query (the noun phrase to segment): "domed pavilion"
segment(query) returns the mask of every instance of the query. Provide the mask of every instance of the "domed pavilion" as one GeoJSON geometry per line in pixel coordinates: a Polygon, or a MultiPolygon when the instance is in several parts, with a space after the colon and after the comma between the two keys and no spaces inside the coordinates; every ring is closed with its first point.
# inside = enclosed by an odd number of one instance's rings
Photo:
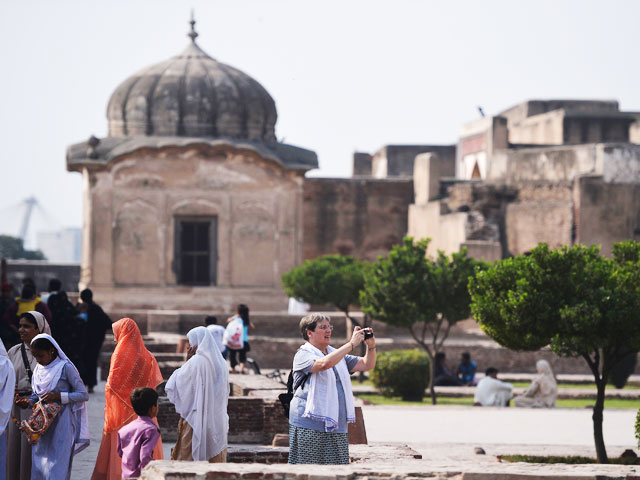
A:
{"type": "Polygon", "coordinates": [[[305,172],[318,166],[315,152],[278,142],[275,133],[277,114],[274,100],[258,82],[246,74],[209,56],[198,45],[192,20],[189,44],[180,54],[139,71],[122,82],[114,91],[107,105],[108,137],[94,138],[67,147],[67,170],[81,172],[84,180],[84,214],[81,286],[92,288],[97,299],[111,310],[134,309],[231,311],[236,303],[247,303],[255,310],[281,310],[287,303],[280,286],[280,275],[302,261],[302,192],[305,172]]]}

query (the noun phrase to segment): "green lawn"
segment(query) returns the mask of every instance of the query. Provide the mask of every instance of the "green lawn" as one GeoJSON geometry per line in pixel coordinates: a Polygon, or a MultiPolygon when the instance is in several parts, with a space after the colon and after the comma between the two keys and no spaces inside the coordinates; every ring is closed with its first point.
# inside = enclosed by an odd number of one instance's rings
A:
{"type": "MultiPolygon", "coordinates": [[[[574,383],[558,383],[558,389],[587,389],[596,390],[596,385],[593,383],[578,384],[574,383]]],[[[361,383],[358,381],[357,377],[352,377],[352,385],[374,386],[373,385],[370,379],[367,379],[361,383]]],[[[516,388],[527,388],[530,386],[530,382],[512,382],[512,385],[516,388]]],[[[632,385],[628,384],[625,386],[625,390],[636,390],[640,389],[640,385],[632,385]]],[[[614,387],[608,384],[607,389],[611,389],[614,387]]]]}
{"type": "MultiPolygon", "coordinates": [[[[359,394],[358,397],[371,403],[377,405],[389,405],[412,406],[418,405],[427,406],[431,405],[430,397],[425,397],[422,402],[404,402],[398,397],[386,398],[378,394],[359,394]]],[[[640,400],[612,399],[605,400],[605,408],[640,409],[640,400]]],[[[557,407],[562,408],[585,408],[593,405],[595,400],[589,399],[561,399],[557,401],[557,407]]],[[[454,397],[438,396],[438,405],[469,406],[473,405],[473,397],[454,397]]]]}

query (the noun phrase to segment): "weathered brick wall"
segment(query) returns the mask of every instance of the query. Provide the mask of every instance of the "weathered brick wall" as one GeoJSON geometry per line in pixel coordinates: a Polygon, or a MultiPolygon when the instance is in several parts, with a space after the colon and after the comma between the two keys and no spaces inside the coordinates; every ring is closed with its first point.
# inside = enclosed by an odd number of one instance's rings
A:
{"type": "Polygon", "coordinates": [[[229,443],[263,443],[264,421],[264,408],[262,399],[254,397],[230,397],[228,406],[229,422],[229,430],[228,439],[229,443]]]}
{"type": "MultiPolygon", "coordinates": [[[[276,433],[288,433],[288,421],[284,416],[280,402],[274,398],[262,398],[258,396],[246,396],[238,397],[230,396],[228,405],[229,425],[228,442],[238,444],[261,444],[270,445],[276,433]]],[[[164,441],[175,442],[177,438],[177,428],[179,417],[170,401],[165,397],[160,397],[158,419],[162,437],[164,441]]]]}

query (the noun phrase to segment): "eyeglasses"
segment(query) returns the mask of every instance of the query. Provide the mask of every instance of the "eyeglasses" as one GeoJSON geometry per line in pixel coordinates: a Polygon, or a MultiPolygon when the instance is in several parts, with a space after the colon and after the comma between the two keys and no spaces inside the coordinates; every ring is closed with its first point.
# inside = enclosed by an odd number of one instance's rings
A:
{"type": "Polygon", "coordinates": [[[329,325],[325,326],[318,326],[317,329],[320,330],[326,330],[333,331],[334,327],[333,325],[329,325]]]}

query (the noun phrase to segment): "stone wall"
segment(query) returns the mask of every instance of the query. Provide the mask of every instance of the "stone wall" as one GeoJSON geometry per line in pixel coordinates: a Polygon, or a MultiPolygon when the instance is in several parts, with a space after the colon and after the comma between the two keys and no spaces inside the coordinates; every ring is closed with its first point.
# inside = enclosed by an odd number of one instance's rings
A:
{"type": "Polygon", "coordinates": [[[456,145],[388,145],[383,147],[373,155],[372,164],[372,175],[376,178],[403,177],[412,177],[414,170],[414,160],[418,154],[430,152],[436,153],[440,157],[455,164],[456,145]]]}
{"type": "Polygon", "coordinates": [[[507,205],[505,223],[506,227],[507,249],[513,255],[522,254],[532,249],[541,242],[546,242],[552,249],[573,244],[573,206],[571,202],[526,201],[507,205]]]}
{"type": "Polygon", "coordinates": [[[575,182],[574,189],[576,220],[576,242],[588,245],[601,245],[601,252],[606,255],[611,255],[613,243],[629,239],[640,240],[640,184],[615,184],[603,182],[602,177],[593,177],[587,176],[579,179],[575,182]]]}
{"type": "Polygon", "coordinates": [[[324,254],[336,253],[355,256],[359,258],[373,260],[380,254],[386,254],[392,246],[400,243],[407,231],[408,205],[413,201],[413,187],[411,179],[342,179],[306,178],[304,185],[303,220],[304,224],[303,241],[303,259],[311,259],[324,254]]]}

